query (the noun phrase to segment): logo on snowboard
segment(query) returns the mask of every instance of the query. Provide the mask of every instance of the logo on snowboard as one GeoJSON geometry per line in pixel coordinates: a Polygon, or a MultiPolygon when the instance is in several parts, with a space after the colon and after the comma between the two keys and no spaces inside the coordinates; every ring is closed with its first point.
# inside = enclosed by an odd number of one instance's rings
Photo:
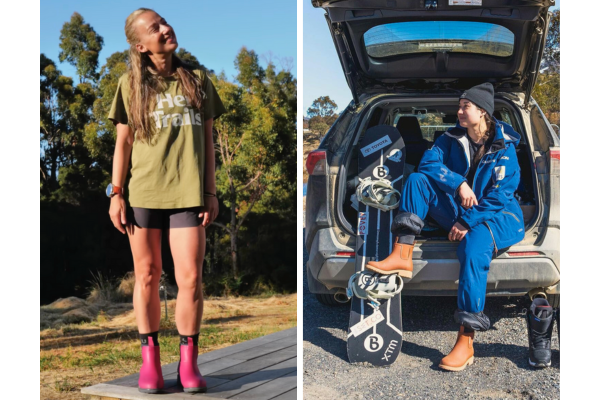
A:
{"type": "Polygon", "coordinates": [[[363,155],[363,157],[366,157],[376,151],[382,150],[384,148],[392,143],[391,139],[390,139],[389,135],[387,135],[382,138],[360,149],[363,155]]]}
{"type": "Polygon", "coordinates": [[[390,361],[389,358],[393,353],[396,348],[398,341],[395,340],[391,340],[382,358],[382,360],[390,361]]]}
{"type": "Polygon", "coordinates": [[[393,149],[387,157],[390,161],[396,162],[400,162],[402,157],[402,152],[398,149],[393,149]]]}
{"type": "Polygon", "coordinates": [[[359,212],[359,218],[358,235],[364,235],[368,234],[368,221],[369,215],[368,217],[368,212],[359,212]]]}
{"type": "Polygon", "coordinates": [[[370,352],[375,352],[379,350],[383,347],[383,337],[378,334],[371,334],[365,339],[364,344],[365,349],[370,352]]]}
{"type": "Polygon", "coordinates": [[[389,169],[387,166],[383,165],[378,165],[380,166],[376,166],[373,170],[373,174],[375,178],[382,179],[389,175],[389,169]]]}
{"type": "Polygon", "coordinates": [[[371,315],[365,318],[350,328],[351,333],[356,337],[357,337],[368,330],[372,328],[376,325],[384,320],[383,314],[378,310],[371,315]]]}

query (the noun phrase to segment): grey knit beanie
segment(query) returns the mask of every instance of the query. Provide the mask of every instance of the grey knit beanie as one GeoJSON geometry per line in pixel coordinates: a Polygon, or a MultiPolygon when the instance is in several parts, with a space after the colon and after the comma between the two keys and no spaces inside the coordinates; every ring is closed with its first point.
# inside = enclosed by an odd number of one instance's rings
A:
{"type": "Polygon", "coordinates": [[[494,111],[494,89],[492,84],[486,82],[486,83],[481,84],[473,87],[464,92],[460,97],[460,99],[465,99],[469,100],[474,103],[478,106],[486,111],[491,117],[494,111]]]}

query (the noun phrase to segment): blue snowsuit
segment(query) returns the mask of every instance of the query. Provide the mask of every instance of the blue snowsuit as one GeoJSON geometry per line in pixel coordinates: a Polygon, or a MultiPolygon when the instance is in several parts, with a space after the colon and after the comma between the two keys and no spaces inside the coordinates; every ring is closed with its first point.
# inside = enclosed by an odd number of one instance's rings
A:
{"type": "Polygon", "coordinates": [[[470,230],[460,242],[457,252],[460,263],[458,297],[458,309],[473,313],[484,311],[487,277],[492,256],[499,250],[520,242],[524,237],[524,227],[522,211],[514,195],[520,180],[520,168],[517,160],[516,149],[521,136],[509,125],[495,120],[495,136],[488,152],[483,155],[475,172],[472,189],[479,203],[469,209],[463,209],[457,190],[466,179],[471,161],[467,130],[458,124],[436,140],[432,148],[426,151],[418,167],[418,172],[410,175],[404,186],[398,217],[402,214],[411,213],[424,220],[427,214],[431,215],[448,232],[457,221],[470,230]]]}

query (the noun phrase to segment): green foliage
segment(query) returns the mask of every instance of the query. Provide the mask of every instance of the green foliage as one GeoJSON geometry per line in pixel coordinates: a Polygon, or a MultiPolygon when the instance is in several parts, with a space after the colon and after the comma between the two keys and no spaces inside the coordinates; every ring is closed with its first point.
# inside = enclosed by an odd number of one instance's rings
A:
{"type": "Polygon", "coordinates": [[[40,58],[40,181],[42,199],[58,199],[76,204],[80,201],[82,194],[73,190],[80,188],[86,192],[96,192],[104,178],[101,169],[94,163],[85,145],[84,134],[85,129],[92,119],[90,111],[96,97],[96,89],[86,81],[74,87],[72,78],[64,76],[57,70],[53,61],[41,53],[40,58]],[[71,187],[73,191],[61,191],[60,181],[76,185],[71,187]],[[59,172],[61,176],[59,181],[59,172]]]}
{"type": "Polygon", "coordinates": [[[71,16],[70,22],[66,22],[63,26],[60,37],[60,47],[62,51],[58,54],[61,62],[66,61],[75,66],[81,82],[83,82],[87,79],[96,80],[97,78],[98,57],[104,43],[102,37],[96,33],[92,27],[86,23],[81,15],[76,12],[71,16]]]}
{"type": "Polygon", "coordinates": [[[307,116],[310,118],[317,116],[324,118],[334,116],[337,105],[329,96],[322,96],[313,101],[312,105],[308,108],[307,112],[307,116]]]}
{"type": "Polygon", "coordinates": [[[322,96],[313,101],[313,102],[307,111],[307,115],[309,118],[309,128],[313,133],[317,134],[321,140],[338,117],[338,116],[335,112],[337,105],[329,96],[322,96]]]}
{"type": "MultiPolygon", "coordinates": [[[[102,170],[107,171],[111,171],[112,167],[112,160],[116,135],[116,129],[113,123],[107,118],[117,89],[119,79],[127,70],[127,66],[129,55],[128,50],[114,53],[107,59],[106,63],[100,70],[98,84],[96,90],[96,98],[93,103],[92,112],[92,120],[85,126],[84,143],[90,154],[96,161],[102,170]]],[[[101,185],[108,184],[108,180],[101,185]]],[[[110,179],[107,175],[106,179],[110,179]]]]}
{"type": "Polygon", "coordinates": [[[253,50],[249,50],[245,47],[242,48],[236,57],[234,64],[239,73],[237,77],[238,82],[245,88],[249,90],[261,88],[265,77],[265,70],[259,65],[258,56],[253,50]]]}
{"type": "Polygon", "coordinates": [[[183,48],[178,48],[175,55],[182,60],[182,61],[196,69],[206,69],[209,74],[214,75],[214,70],[206,68],[203,64],[200,63],[196,57],[189,52],[183,48]]]}
{"type": "Polygon", "coordinates": [[[556,10],[554,13],[550,13],[550,23],[543,55],[544,64],[549,68],[543,73],[539,74],[532,95],[550,122],[556,124],[560,125],[560,10],[556,10]]]}
{"type": "Polygon", "coordinates": [[[545,63],[551,70],[551,72],[559,72],[560,68],[560,10],[558,10],[549,13],[550,19],[548,31],[544,50],[543,59],[545,63]]]}
{"type": "Polygon", "coordinates": [[[240,85],[230,82],[222,75],[217,78],[216,87],[228,112],[215,122],[215,140],[220,166],[217,171],[217,189],[229,214],[227,223],[218,223],[226,232],[230,240],[231,273],[234,278],[238,278],[239,261],[238,242],[242,227],[251,213],[266,214],[273,213],[287,216],[295,220],[295,159],[289,155],[296,152],[296,79],[287,71],[277,71],[270,62],[265,69],[259,65],[256,53],[243,47],[234,62],[239,73],[237,79],[240,85]]]}
{"type": "Polygon", "coordinates": [[[309,120],[309,127],[310,131],[317,135],[321,140],[325,135],[331,126],[325,122],[324,118],[323,118],[319,116],[315,116],[309,120]]]}
{"type": "Polygon", "coordinates": [[[441,116],[432,113],[428,113],[423,116],[423,117],[419,119],[419,122],[420,126],[432,126],[443,125],[443,121],[441,116]]]}
{"type": "Polygon", "coordinates": [[[539,74],[532,95],[544,113],[551,123],[560,124],[560,73],[553,73],[551,74],[539,74]]]}

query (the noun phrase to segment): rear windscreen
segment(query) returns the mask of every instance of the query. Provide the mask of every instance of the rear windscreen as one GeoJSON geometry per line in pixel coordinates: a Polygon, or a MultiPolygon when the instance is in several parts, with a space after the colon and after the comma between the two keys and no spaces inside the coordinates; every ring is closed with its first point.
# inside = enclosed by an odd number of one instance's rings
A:
{"type": "Polygon", "coordinates": [[[505,27],[488,23],[461,21],[423,21],[421,22],[404,22],[379,25],[368,30],[364,35],[364,40],[367,54],[372,57],[386,57],[404,54],[445,51],[452,52],[475,53],[494,56],[505,57],[512,55],[514,44],[514,34],[505,27]]]}

